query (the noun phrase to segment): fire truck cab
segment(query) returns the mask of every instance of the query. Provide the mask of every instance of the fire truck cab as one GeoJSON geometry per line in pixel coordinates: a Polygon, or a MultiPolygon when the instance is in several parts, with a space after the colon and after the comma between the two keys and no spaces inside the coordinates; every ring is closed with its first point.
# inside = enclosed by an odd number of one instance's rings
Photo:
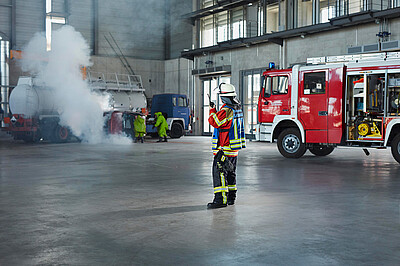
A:
{"type": "Polygon", "coordinates": [[[347,146],[365,148],[384,148],[390,146],[394,157],[400,164],[400,53],[379,53],[375,54],[367,54],[340,56],[312,58],[307,60],[308,65],[296,65],[289,69],[281,70],[269,69],[263,73],[264,80],[258,103],[258,119],[259,123],[256,128],[256,140],[273,142],[277,141],[278,149],[283,156],[289,158],[300,158],[308,148],[310,152],[318,156],[324,156],[329,154],[338,146],[347,146]]]}

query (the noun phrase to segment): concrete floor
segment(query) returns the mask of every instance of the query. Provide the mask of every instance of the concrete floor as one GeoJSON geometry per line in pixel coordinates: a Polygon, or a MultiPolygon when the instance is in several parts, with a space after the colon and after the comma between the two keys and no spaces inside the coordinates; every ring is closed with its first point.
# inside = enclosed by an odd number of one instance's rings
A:
{"type": "Polygon", "coordinates": [[[328,157],[316,157],[308,153],[301,159],[292,160],[281,157],[274,144],[249,142],[247,149],[240,154],[238,165],[238,197],[236,205],[216,210],[207,210],[206,205],[212,198],[210,137],[185,137],[168,143],[151,143],[127,145],[45,144],[26,144],[0,138],[0,265],[51,264],[95,265],[219,265],[223,264],[302,265],[400,265],[400,165],[392,158],[389,150],[371,150],[371,156],[367,157],[358,149],[337,149],[328,157]]]}

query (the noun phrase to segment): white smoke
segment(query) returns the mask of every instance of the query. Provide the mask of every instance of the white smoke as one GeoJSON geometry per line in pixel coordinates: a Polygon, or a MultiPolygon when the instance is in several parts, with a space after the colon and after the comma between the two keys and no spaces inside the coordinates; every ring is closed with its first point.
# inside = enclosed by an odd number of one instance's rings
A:
{"type": "MultiPolygon", "coordinates": [[[[24,50],[26,58],[22,60],[22,70],[36,75],[39,80],[55,90],[55,100],[59,106],[60,120],[60,124],[69,127],[74,135],[86,142],[94,144],[104,142],[112,142],[113,138],[106,137],[103,131],[105,119],[103,116],[104,107],[109,100],[109,95],[102,95],[91,92],[89,85],[83,78],[81,67],[87,67],[91,66],[89,46],[83,36],[72,27],[67,25],[52,33],[51,51],[46,52],[46,39],[43,33],[37,34],[32,38],[24,50]]],[[[117,143],[124,143],[118,139],[117,143]]]]}

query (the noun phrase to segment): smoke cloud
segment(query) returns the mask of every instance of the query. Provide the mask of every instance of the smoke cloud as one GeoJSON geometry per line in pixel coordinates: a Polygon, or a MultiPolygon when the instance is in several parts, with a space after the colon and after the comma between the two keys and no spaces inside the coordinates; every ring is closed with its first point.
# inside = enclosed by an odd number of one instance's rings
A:
{"type": "Polygon", "coordinates": [[[115,137],[107,137],[103,131],[105,120],[103,116],[104,106],[108,105],[109,95],[103,95],[92,92],[88,84],[83,78],[81,71],[81,67],[87,67],[91,66],[89,46],[83,36],[72,27],[67,25],[52,33],[51,51],[46,52],[46,39],[44,33],[37,33],[28,44],[24,50],[27,55],[22,61],[22,70],[30,73],[36,76],[38,80],[42,82],[55,91],[54,95],[60,117],[60,124],[69,127],[72,133],[81,139],[85,142],[94,144],[108,142],[115,142],[119,144],[131,143],[131,140],[126,137],[121,136],[115,137]]]}

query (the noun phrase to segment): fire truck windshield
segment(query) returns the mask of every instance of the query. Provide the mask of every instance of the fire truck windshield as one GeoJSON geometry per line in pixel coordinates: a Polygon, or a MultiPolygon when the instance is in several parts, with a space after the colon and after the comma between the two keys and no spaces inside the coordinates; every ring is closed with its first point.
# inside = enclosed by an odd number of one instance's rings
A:
{"type": "Polygon", "coordinates": [[[264,80],[264,89],[265,87],[264,93],[264,97],[270,97],[271,95],[271,77],[266,77],[264,80]]]}
{"type": "Polygon", "coordinates": [[[271,77],[269,76],[265,78],[264,87],[265,88],[264,93],[264,97],[270,97],[272,93],[272,95],[287,94],[288,92],[288,77],[286,76],[273,76],[271,77]]]}

